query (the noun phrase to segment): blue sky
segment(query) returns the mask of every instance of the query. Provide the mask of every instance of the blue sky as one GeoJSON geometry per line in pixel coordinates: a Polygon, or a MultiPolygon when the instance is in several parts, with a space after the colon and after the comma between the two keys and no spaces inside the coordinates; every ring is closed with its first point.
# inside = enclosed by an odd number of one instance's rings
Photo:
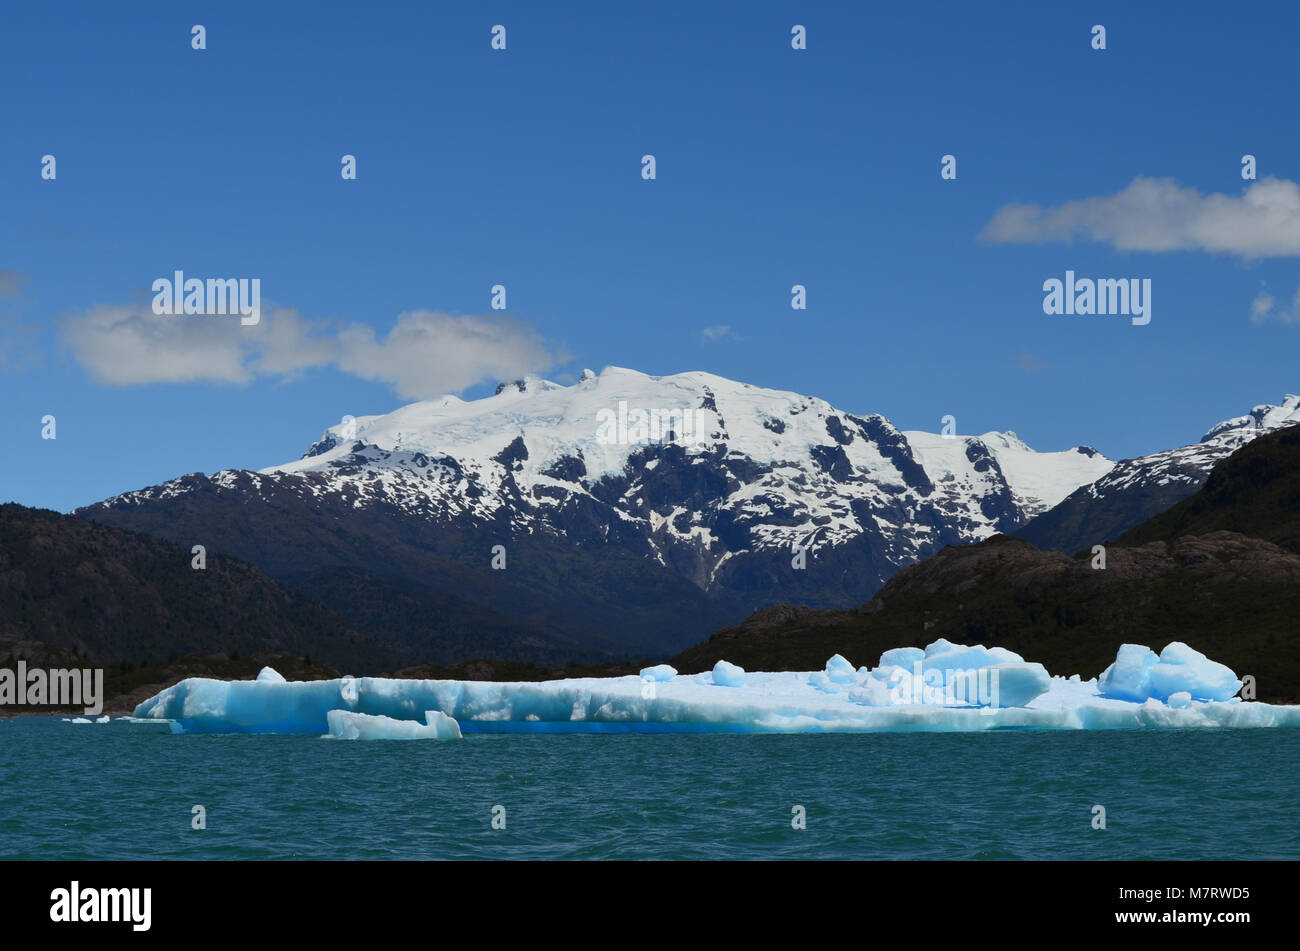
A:
{"type": "Polygon", "coordinates": [[[804,3],[564,4],[562,15],[537,4],[194,4],[24,4],[7,10],[0,46],[5,128],[0,163],[0,499],[64,510],[191,471],[266,467],[295,457],[344,414],[386,413],[426,387],[480,396],[516,365],[560,381],[611,364],[659,374],[701,369],[760,385],[814,394],[849,412],[882,412],[901,428],[937,430],[950,413],[963,433],[1011,429],[1039,450],[1088,443],[1117,459],[1193,441],[1215,421],[1300,390],[1299,219],[1292,215],[1300,131],[1285,111],[1295,80],[1296,9],[1267,4],[1214,8],[1177,4],[866,5],[804,3]],[[146,335],[151,282],[181,268],[188,276],[260,278],[266,341],[245,354],[235,320],[225,343],[173,339],[192,378],[160,382],[179,363],[133,347],[130,327],[146,335]],[[1044,315],[1042,282],[1070,269],[1089,277],[1152,279],[1152,321],[1044,315]],[[1050,209],[1017,228],[988,230],[1001,209],[1028,203],[1050,209]],[[402,314],[431,332],[418,347],[388,337],[402,314]],[[1154,224],[1130,186],[1136,178],[1156,180],[1154,224]],[[507,286],[505,317],[489,311],[489,288],[507,286]],[[790,310],[792,284],[807,285],[808,311],[790,310]],[[1244,153],[1257,156],[1259,183],[1241,180],[1244,153]],[[341,155],[357,156],[357,180],[340,179],[341,155]],[[794,23],[807,26],[808,50],[790,49],[794,23]],[[492,25],[507,27],[507,50],[490,50],[492,25]],[[191,50],[191,25],[207,27],[207,50],[191,50]],[[940,179],[941,155],[956,155],[957,179],[940,179]],[[642,181],[640,157],[656,155],[657,180],[642,181]],[[1091,49],[1092,25],[1107,26],[1107,50],[1091,49]],[[40,439],[43,415],[56,415],[58,439],[40,439]],[[41,180],[44,154],[56,156],[57,179],[41,180]]]}

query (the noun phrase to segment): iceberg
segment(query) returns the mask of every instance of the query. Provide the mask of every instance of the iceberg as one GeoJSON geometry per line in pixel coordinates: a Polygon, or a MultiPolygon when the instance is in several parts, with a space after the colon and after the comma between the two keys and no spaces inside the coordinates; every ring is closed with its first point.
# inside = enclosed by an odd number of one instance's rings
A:
{"type": "Polygon", "coordinates": [[[648,682],[666,682],[671,680],[678,675],[675,668],[667,664],[661,664],[655,666],[644,668],[638,673],[641,679],[648,682]]]}
{"type": "Polygon", "coordinates": [[[447,738],[478,733],[703,733],[933,732],[1014,729],[1100,729],[1300,726],[1300,707],[1246,702],[1234,696],[1241,683],[1229,668],[1176,641],[1158,655],[1145,646],[1126,644],[1099,678],[1051,676],[1042,666],[1005,649],[958,645],[940,639],[924,650],[909,647],[883,653],[878,668],[856,668],[837,654],[820,671],[757,673],[721,660],[711,671],[682,677],[665,664],[623,677],[565,679],[543,682],[497,682],[346,677],[328,681],[288,682],[269,676],[234,683],[194,677],[164,690],[135,708],[137,720],[166,721],[175,733],[295,733],[358,739],[395,738],[447,738]]]}
{"type": "Polygon", "coordinates": [[[417,739],[460,739],[462,735],[456,720],[439,711],[426,711],[426,723],[422,724],[415,721],[396,719],[381,715],[370,715],[342,710],[331,710],[326,714],[330,738],[371,740],[384,739],[408,740],[417,739]]]}
{"type": "Polygon", "coordinates": [[[827,661],[824,672],[828,680],[837,683],[849,684],[857,682],[858,672],[848,660],[839,654],[835,654],[827,661]]]}
{"type": "Polygon", "coordinates": [[[1188,693],[1193,700],[1224,701],[1234,697],[1244,685],[1227,666],[1210,660],[1203,654],[1180,642],[1172,642],[1159,654],[1158,662],[1149,669],[1150,693],[1151,698],[1167,701],[1175,694],[1188,693]]]}
{"type": "Polygon", "coordinates": [[[1234,697],[1243,685],[1232,670],[1183,643],[1174,641],[1167,645],[1159,655],[1145,646],[1128,644],[1122,645],[1115,661],[1100,677],[1100,691],[1105,696],[1138,702],[1149,699],[1170,702],[1174,696],[1186,693],[1192,700],[1211,701],[1226,701],[1234,697]]]}
{"type": "Polygon", "coordinates": [[[1145,701],[1150,695],[1150,669],[1158,660],[1157,656],[1151,649],[1141,645],[1125,644],[1119,648],[1116,659],[1099,677],[1099,691],[1102,696],[1139,703],[1145,701]]]}
{"type": "Polygon", "coordinates": [[[1014,652],[998,647],[986,648],[982,645],[965,646],[953,644],[941,638],[926,648],[921,661],[925,669],[954,670],[975,670],[1002,663],[1023,663],[1023,658],[1014,652]]]}
{"type": "MultiPolygon", "coordinates": [[[[887,650],[881,654],[878,667],[882,668],[899,667],[910,670],[914,663],[924,661],[926,654],[926,649],[907,647],[887,650]]],[[[948,643],[941,639],[942,643],[948,643]]],[[[941,643],[938,640],[935,644],[941,643]]]]}
{"type": "Polygon", "coordinates": [[[743,668],[720,659],[715,665],[712,671],[712,681],[715,685],[731,687],[743,687],[745,683],[745,672],[743,668]]]}

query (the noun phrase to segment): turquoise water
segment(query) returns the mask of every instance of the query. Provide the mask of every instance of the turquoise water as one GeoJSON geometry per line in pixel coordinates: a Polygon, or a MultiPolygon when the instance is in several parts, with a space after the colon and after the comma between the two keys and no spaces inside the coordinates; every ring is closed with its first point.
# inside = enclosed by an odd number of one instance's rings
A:
{"type": "Polygon", "coordinates": [[[0,858],[45,859],[753,859],[1300,859],[1300,730],[1209,730],[829,735],[472,735],[460,741],[350,742],[307,737],[173,735],[155,726],[76,725],[49,718],[0,719],[0,858]],[[207,829],[191,830],[191,806],[206,807],[207,829]],[[1107,809],[1107,830],[1091,829],[1093,805],[1107,809]],[[806,808],[807,829],[791,829],[793,806],[806,808]],[[505,806],[505,830],[491,828],[494,805],[505,806]]]}

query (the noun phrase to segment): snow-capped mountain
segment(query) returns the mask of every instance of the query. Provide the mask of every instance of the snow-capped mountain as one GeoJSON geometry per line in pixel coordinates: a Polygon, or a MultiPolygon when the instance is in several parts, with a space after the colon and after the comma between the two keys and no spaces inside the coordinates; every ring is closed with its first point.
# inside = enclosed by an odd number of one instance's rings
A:
{"type": "Polygon", "coordinates": [[[651,619],[628,600],[660,587],[658,629],[637,636],[684,645],[752,609],[780,601],[832,606],[863,602],[895,571],[948,545],[969,543],[1012,530],[1108,472],[1113,464],[1091,448],[1037,453],[1009,432],[959,437],[900,431],[881,415],[854,415],[813,397],[753,386],[699,371],[659,377],[611,367],[566,387],[533,377],[500,386],[493,396],[469,402],[450,396],[410,404],[385,415],[346,419],[331,427],[300,459],[264,469],[186,476],[80,510],[82,515],[189,543],[206,538],[213,549],[250,560],[282,578],[342,565],[379,575],[414,578],[472,598],[509,611],[520,584],[558,610],[572,609],[570,635],[600,622],[598,604],[624,634],[651,619]],[[503,545],[505,571],[490,569],[488,552],[503,545]]]}
{"type": "Polygon", "coordinates": [[[1156,515],[1195,492],[1203,484],[1214,466],[1245,444],[1265,433],[1300,422],[1300,396],[1287,395],[1281,404],[1257,405],[1247,414],[1217,423],[1196,443],[1120,462],[1096,481],[1073,492],[1057,506],[1013,533],[1039,546],[1071,553],[1118,537],[1121,533],[1156,515]]]}
{"type": "Polygon", "coordinates": [[[688,574],[705,590],[718,583],[718,571],[737,554],[766,551],[786,553],[801,544],[813,555],[866,536],[882,547],[891,566],[900,567],[944,544],[974,541],[1015,527],[1111,469],[1112,463],[1090,448],[1038,454],[1009,432],[952,438],[918,432],[899,433],[883,416],[847,414],[816,398],[743,384],[701,372],[655,377],[627,369],[609,368],[565,387],[535,377],[500,386],[494,396],[468,403],[451,395],[335,425],[300,460],[262,470],[261,477],[299,481],[304,496],[347,490],[358,507],[384,500],[420,517],[438,520],[507,518],[514,532],[566,532],[575,508],[598,509],[609,523],[603,534],[638,537],[648,555],[664,566],[690,564],[688,574]]]}

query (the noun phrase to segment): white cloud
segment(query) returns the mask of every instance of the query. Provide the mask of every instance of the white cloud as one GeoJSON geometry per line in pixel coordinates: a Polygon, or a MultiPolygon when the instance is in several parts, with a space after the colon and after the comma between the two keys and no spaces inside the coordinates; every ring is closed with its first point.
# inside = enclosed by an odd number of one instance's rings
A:
{"type": "Polygon", "coordinates": [[[704,328],[701,332],[702,339],[706,342],[711,342],[728,335],[731,329],[729,325],[717,325],[704,328]]]}
{"type": "Polygon", "coordinates": [[[1251,309],[1251,314],[1253,322],[1262,322],[1273,309],[1275,305],[1275,300],[1266,289],[1262,289],[1252,302],[1251,309]]]}
{"type": "Polygon", "coordinates": [[[254,331],[256,327],[242,327],[238,319],[156,316],[148,304],[129,306],[105,305],[93,307],[83,315],[63,319],[60,324],[60,337],[97,382],[119,385],[208,381],[247,383],[255,378],[245,362],[253,334],[241,335],[241,330],[254,331]]]}
{"type": "Polygon", "coordinates": [[[1252,258],[1300,255],[1300,184],[1271,176],[1250,184],[1239,197],[1202,193],[1171,180],[1139,177],[1115,195],[1084,198],[1053,207],[1016,203],[999,209],[980,234],[980,239],[994,243],[1069,243],[1079,240],[1107,243],[1120,250],[1157,252],[1193,250],[1252,258]]]}
{"type": "Polygon", "coordinates": [[[197,382],[245,384],[264,377],[290,377],[312,368],[332,366],[360,378],[386,384],[403,398],[418,399],[459,391],[479,382],[516,378],[547,369],[560,359],[530,327],[504,318],[456,316],[425,310],[400,313],[393,328],[379,337],[369,325],[305,320],[290,308],[264,307],[259,324],[244,326],[235,318],[157,316],[148,303],[131,306],[99,306],[60,321],[60,338],[96,381],[113,385],[197,382]]]}
{"type": "Polygon", "coordinates": [[[359,377],[389,384],[403,397],[419,398],[459,391],[484,380],[514,379],[551,367],[557,360],[537,334],[522,324],[504,319],[453,316],[424,310],[400,314],[395,325],[381,341],[370,326],[358,324],[346,328],[338,337],[339,354],[335,361],[341,369],[359,377]]]}
{"type": "Polygon", "coordinates": [[[1278,307],[1276,301],[1267,288],[1263,287],[1251,303],[1251,318],[1253,323],[1266,323],[1271,322],[1287,324],[1300,324],[1300,286],[1297,290],[1289,306],[1278,307]]]}

